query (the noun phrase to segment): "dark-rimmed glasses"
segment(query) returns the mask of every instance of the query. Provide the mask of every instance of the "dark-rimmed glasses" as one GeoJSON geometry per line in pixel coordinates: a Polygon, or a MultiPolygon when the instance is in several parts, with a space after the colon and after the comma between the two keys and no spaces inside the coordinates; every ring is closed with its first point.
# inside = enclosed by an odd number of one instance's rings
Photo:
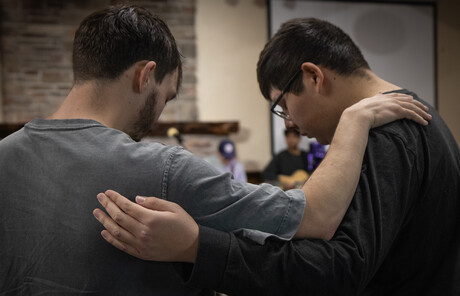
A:
{"type": "Polygon", "coordinates": [[[302,72],[302,70],[299,70],[290,78],[285,87],[281,92],[279,96],[273,104],[270,110],[271,112],[284,119],[290,121],[291,119],[290,115],[281,110],[276,110],[274,109],[278,106],[282,109],[279,105],[278,105],[281,100],[286,92],[288,92],[293,82],[297,76],[298,74],[302,72]]]}

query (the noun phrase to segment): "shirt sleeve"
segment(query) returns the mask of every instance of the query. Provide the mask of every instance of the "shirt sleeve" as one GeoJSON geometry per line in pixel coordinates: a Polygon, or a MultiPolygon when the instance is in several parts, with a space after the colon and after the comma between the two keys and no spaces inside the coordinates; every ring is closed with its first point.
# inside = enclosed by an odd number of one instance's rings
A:
{"type": "Polygon", "coordinates": [[[240,232],[245,236],[263,244],[264,239],[272,235],[282,239],[291,239],[297,231],[303,216],[305,205],[305,197],[302,190],[296,190],[284,191],[279,188],[266,184],[257,185],[235,181],[230,173],[222,174],[207,162],[194,156],[182,149],[178,149],[166,163],[163,186],[163,198],[178,203],[195,219],[198,224],[225,231],[245,230],[240,232]]]}
{"type": "Polygon", "coordinates": [[[231,295],[359,295],[377,271],[398,235],[412,204],[412,198],[419,189],[418,167],[413,152],[406,145],[405,140],[393,134],[373,132],[370,136],[358,187],[349,210],[332,240],[328,241],[308,239],[285,242],[268,238],[264,245],[258,245],[237,233],[227,234],[201,226],[198,253],[193,272],[183,279],[197,287],[207,287],[231,295]]]}

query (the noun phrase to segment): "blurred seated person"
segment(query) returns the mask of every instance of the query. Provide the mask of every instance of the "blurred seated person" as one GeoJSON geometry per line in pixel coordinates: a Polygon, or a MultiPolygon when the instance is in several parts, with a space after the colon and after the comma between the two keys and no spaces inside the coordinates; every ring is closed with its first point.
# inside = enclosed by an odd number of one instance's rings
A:
{"type": "Polygon", "coordinates": [[[282,151],[276,155],[274,157],[263,171],[262,176],[265,182],[277,185],[286,190],[295,188],[301,186],[308,179],[308,156],[307,152],[299,148],[300,134],[296,129],[290,128],[284,131],[285,138],[287,146],[287,149],[282,151]]]}
{"type": "Polygon", "coordinates": [[[241,163],[237,161],[236,156],[236,151],[235,144],[231,140],[225,139],[220,142],[219,147],[219,153],[220,159],[224,167],[219,167],[222,173],[228,172],[232,173],[235,180],[243,182],[247,182],[247,176],[244,168],[241,163]]]}

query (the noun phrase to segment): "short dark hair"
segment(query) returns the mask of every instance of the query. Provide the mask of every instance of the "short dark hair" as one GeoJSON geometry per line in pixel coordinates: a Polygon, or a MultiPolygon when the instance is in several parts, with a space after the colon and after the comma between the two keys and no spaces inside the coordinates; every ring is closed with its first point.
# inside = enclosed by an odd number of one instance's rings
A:
{"type": "Polygon", "coordinates": [[[300,133],[297,129],[293,128],[287,128],[289,129],[285,129],[284,134],[286,136],[290,134],[297,135],[295,136],[300,137],[300,133]]]}
{"type": "MultiPolygon", "coordinates": [[[[325,21],[313,18],[297,18],[284,23],[277,32],[265,46],[260,55],[257,67],[257,73],[259,86],[263,95],[266,99],[270,99],[269,95],[272,88],[281,90],[287,84],[288,80],[295,72],[300,70],[301,64],[305,62],[310,62],[327,68],[333,70],[342,75],[363,74],[365,69],[370,69],[360,50],[347,34],[335,25],[325,21]]],[[[300,79],[297,77],[289,90],[297,95],[304,89],[300,79]]]]}
{"type": "Polygon", "coordinates": [[[85,18],[81,23],[75,34],[72,58],[73,62],[74,84],[92,80],[112,80],[116,78],[138,61],[151,60],[157,63],[155,70],[155,79],[160,83],[166,75],[178,69],[178,86],[180,85],[182,74],[182,61],[175,40],[166,23],[157,16],[152,15],[148,10],[137,6],[131,6],[117,5],[95,12],[85,18]]]}

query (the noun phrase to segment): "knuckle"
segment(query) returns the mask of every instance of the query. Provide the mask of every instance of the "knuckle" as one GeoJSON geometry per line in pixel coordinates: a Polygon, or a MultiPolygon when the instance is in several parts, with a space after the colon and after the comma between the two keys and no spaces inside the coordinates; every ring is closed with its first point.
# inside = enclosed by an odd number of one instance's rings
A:
{"type": "Polygon", "coordinates": [[[143,229],[140,233],[139,237],[140,241],[144,244],[150,241],[150,237],[151,237],[149,233],[150,232],[148,232],[144,230],[143,229]]]}
{"type": "Polygon", "coordinates": [[[125,252],[127,251],[127,248],[125,244],[121,243],[120,242],[119,249],[125,252]]]}
{"type": "Polygon", "coordinates": [[[113,202],[117,202],[118,200],[118,194],[115,192],[110,192],[110,198],[113,202]]]}
{"type": "Polygon", "coordinates": [[[108,234],[106,230],[105,229],[102,233],[102,237],[108,242],[111,244],[115,243],[114,242],[114,241],[111,235],[108,234]]]}
{"type": "Polygon", "coordinates": [[[113,219],[114,221],[119,224],[120,223],[123,221],[123,213],[119,211],[118,210],[115,214],[114,212],[113,219]]]}
{"type": "Polygon", "coordinates": [[[123,205],[123,209],[126,213],[130,213],[132,212],[132,208],[133,208],[131,203],[129,202],[123,202],[122,205],[123,205]]]}
{"type": "Polygon", "coordinates": [[[157,199],[155,198],[148,198],[145,203],[145,205],[149,207],[150,208],[156,208],[158,203],[157,199]]]}
{"type": "Polygon", "coordinates": [[[148,236],[147,231],[145,230],[141,230],[140,233],[140,238],[144,238],[148,236]]]}
{"type": "Polygon", "coordinates": [[[149,217],[145,222],[145,226],[146,224],[149,229],[154,229],[157,223],[156,219],[154,218],[156,217],[149,217]]]}
{"type": "Polygon", "coordinates": [[[112,233],[112,235],[118,239],[121,237],[121,232],[119,228],[115,228],[112,233]]]}

